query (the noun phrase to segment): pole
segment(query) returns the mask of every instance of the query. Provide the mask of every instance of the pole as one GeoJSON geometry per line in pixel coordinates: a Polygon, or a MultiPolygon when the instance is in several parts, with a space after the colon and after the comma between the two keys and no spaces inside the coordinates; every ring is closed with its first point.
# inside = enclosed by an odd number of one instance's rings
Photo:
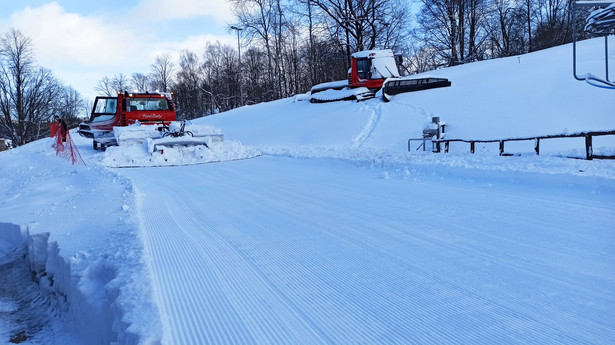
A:
{"type": "Polygon", "coordinates": [[[241,57],[240,42],[240,38],[239,33],[243,29],[235,26],[231,26],[231,30],[232,29],[237,31],[238,51],[238,67],[239,81],[238,79],[239,87],[239,94],[240,92],[239,99],[239,105],[243,107],[243,96],[242,85],[241,64],[241,57]]]}

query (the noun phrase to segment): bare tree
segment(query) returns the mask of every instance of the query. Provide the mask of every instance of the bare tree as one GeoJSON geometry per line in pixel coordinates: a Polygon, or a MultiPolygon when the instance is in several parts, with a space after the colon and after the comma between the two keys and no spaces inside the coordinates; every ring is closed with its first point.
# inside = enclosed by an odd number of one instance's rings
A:
{"type": "Polygon", "coordinates": [[[100,79],[95,87],[95,91],[99,92],[102,96],[106,96],[110,97],[114,95],[117,91],[118,90],[115,90],[112,83],[112,79],[106,76],[104,76],[104,77],[100,79]]]}
{"type": "Polygon", "coordinates": [[[447,65],[452,66],[458,64],[462,59],[459,53],[460,46],[459,45],[460,34],[459,13],[461,9],[461,0],[422,0],[423,5],[418,20],[423,39],[439,56],[447,65]]]}
{"type": "Polygon", "coordinates": [[[438,65],[437,58],[438,54],[433,51],[433,47],[429,45],[418,45],[418,44],[411,47],[408,56],[404,59],[406,60],[404,65],[406,65],[410,74],[422,73],[434,69],[438,65]]]}
{"type": "Polygon", "coordinates": [[[122,92],[127,91],[131,89],[131,86],[129,78],[122,73],[115,75],[114,76],[111,81],[112,86],[115,90],[117,92],[122,92]]]}
{"type": "Polygon", "coordinates": [[[274,47],[277,17],[276,19],[276,0],[230,0],[233,5],[235,15],[238,21],[243,28],[244,35],[250,39],[258,39],[264,44],[267,55],[268,68],[267,69],[268,80],[271,86],[270,95],[270,99],[274,99],[275,82],[274,75],[274,47]]]}
{"type": "Polygon", "coordinates": [[[404,30],[400,28],[406,24],[410,17],[409,10],[406,2],[392,0],[312,0],[313,3],[330,22],[330,27],[336,29],[340,27],[341,31],[335,31],[343,36],[338,39],[345,41],[347,57],[349,61],[351,52],[377,48],[377,44],[383,41],[389,45],[397,43],[399,37],[403,36],[404,30]]]}
{"type": "Polygon", "coordinates": [[[196,54],[187,50],[183,50],[180,55],[179,69],[176,76],[176,80],[173,86],[177,115],[179,119],[190,119],[202,116],[207,115],[207,109],[210,108],[208,102],[211,102],[210,96],[206,94],[206,90],[202,89],[204,75],[202,64],[196,54]]]}
{"type": "MultiPolygon", "coordinates": [[[[309,41],[308,58],[308,65],[313,67],[316,63],[315,54],[315,49],[314,26],[314,21],[312,12],[312,4],[311,0],[307,0],[307,4],[306,2],[308,13],[307,12],[308,22],[309,41]]],[[[310,68],[309,79],[312,84],[316,84],[317,79],[314,68],[310,68]]]]}
{"type": "Polygon", "coordinates": [[[524,15],[528,38],[528,51],[530,52],[534,51],[533,42],[533,29],[532,25],[533,19],[533,14],[535,11],[535,0],[523,0],[523,13],[524,15]]]}
{"type": "Polygon", "coordinates": [[[566,43],[571,41],[571,19],[570,14],[572,1],[568,0],[538,0],[538,4],[537,13],[538,21],[534,35],[533,45],[536,50],[543,49],[566,43]]]}
{"type": "Polygon", "coordinates": [[[142,73],[133,73],[131,76],[132,80],[131,81],[136,90],[140,91],[138,92],[143,92],[148,91],[148,87],[150,83],[149,78],[148,76],[142,73]]]}
{"type": "Polygon", "coordinates": [[[466,27],[468,28],[467,39],[467,53],[463,62],[470,62],[484,59],[481,48],[484,42],[488,37],[486,30],[484,29],[486,25],[486,16],[487,8],[485,0],[466,0],[465,3],[466,10],[464,19],[466,23],[466,27]]]}
{"type": "Polygon", "coordinates": [[[87,106],[87,102],[82,98],[78,91],[69,86],[67,87],[63,87],[55,104],[55,114],[65,120],[69,128],[76,127],[81,122],[84,117],[86,117],[89,110],[87,106]]]}
{"type": "Polygon", "coordinates": [[[169,88],[172,82],[175,67],[172,62],[172,58],[170,54],[164,53],[156,57],[154,64],[151,65],[152,70],[152,74],[150,76],[150,81],[153,88],[162,92],[166,92],[170,91],[169,88]]]}
{"type": "Polygon", "coordinates": [[[487,24],[491,46],[491,57],[502,57],[516,55],[526,52],[530,48],[527,48],[524,10],[523,6],[515,6],[516,4],[506,0],[496,0],[492,2],[487,24]]]}
{"type": "Polygon", "coordinates": [[[430,50],[438,54],[443,64],[450,66],[484,59],[484,49],[483,45],[489,36],[486,29],[486,20],[487,4],[485,0],[422,0],[423,6],[418,17],[419,29],[422,41],[431,46],[430,50]]]}
{"type": "Polygon", "coordinates": [[[48,122],[53,115],[54,105],[62,88],[60,83],[49,70],[36,66],[33,53],[31,39],[25,36],[18,30],[11,28],[0,40],[0,126],[10,137],[14,144],[18,146],[40,138],[48,134],[48,122]]]}
{"type": "Polygon", "coordinates": [[[110,97],[115,95],[119,92],[123,92],[132,89],[132,86],[130,80],[124,74],[120,73],[110,78],[106,76],[100,79],[97,84],[95,88],[101,95],[110,97]]]}
{"type": "Polygon", "coordinates": [[[245,88],[245,100],[247,104],[251,104],[258,103],[263,101],[263,95],[269,87],[268,84],[268,79],[266,71],[267,63],[267,53],[255,47],[250,47],[242,56],[242,61],[245,72],[244,80],[248,81],[245,88]]]}

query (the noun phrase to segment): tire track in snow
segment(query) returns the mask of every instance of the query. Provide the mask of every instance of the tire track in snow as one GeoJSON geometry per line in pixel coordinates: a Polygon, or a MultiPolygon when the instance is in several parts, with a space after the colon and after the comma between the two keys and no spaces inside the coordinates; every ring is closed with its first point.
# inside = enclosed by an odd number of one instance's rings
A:
{"type": "Polygon", "coordinates": [[[361,132],[353,140],[353,147],[358,148],[364,145],[364,144],[372,135],[376,129],[381,119],[382,115],[382,107],[380,103],[376,103],[367,101],[363,105],[361,110],[365,110],[370,111],[370,116],[365,126],[361,132]]]}

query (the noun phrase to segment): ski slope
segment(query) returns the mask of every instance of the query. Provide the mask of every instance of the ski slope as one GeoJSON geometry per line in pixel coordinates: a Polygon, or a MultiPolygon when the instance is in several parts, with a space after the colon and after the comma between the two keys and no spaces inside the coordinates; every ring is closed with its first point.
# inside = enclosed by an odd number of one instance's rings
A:
{"type": "MultiPolygon", "coordinates": [[[[452,87],[398,95],[389,104],[378,100],[316,104],[301,101],[302,96],[242,108],[195,120],[194,124],[218,127],[232,144],[219,151],[227,158],[252,157],[248,159],[182,166],[127,168],[139,160],[127,150],[93,151],[89,140],[72,135],[87,166],[73,166],[55,155],[48,138],[0,154],[0,343],[25,336],[22,344],[569,344],[615,344],[615,161],[567,159],[584,153],[583,139],[541,141],[541,156],[534,155],[532,143],[507,146],[519,157],[498,157],[497,146],[478,145],[476,154],[470,154],[467,145],[453,146],[450,154],[437,154],[407,149],[408,139],[420,137],[424,125],[436,115],[446,122],[448,137],[487,139],[615,129],[613,92],[575,81],[571,76],[570,45],[516,57],[482,62],[430,73],[451,79],[452,87]]],[[[615,154],[613,138],[594,138],[595,154],[615,154]]],[[[603,57],[602,41],[582,41],[579,47],[603,57]]],[[[603,66],[590,54],[581,58],[582,69],[594,72],[603,66]]],[[[156,158],[181,166],[178,154],[156,158]]]]}
{"type": "Polygon", "coordinates": [[[135,181],[142,205],[146,255],[150,260],[156,302],[165,318],[163,344],[375,344],[466,343],[479,344],[506,343],[612,343],[615,339],[612,316],[615,305],[612,277],[608,276],[613,267],[612,252],[615,236],[610,225],[615,221],[612,196],[596,198],[585,191],[538,186],[534,189],[424,178],[419,180],[383,179],[375,172],[328,160],[296,160],[278,156],[222,164],[153,170],[123,170],[120,174],[135,181]],[[183,185],[161,185],[159,181],[169,175],[191,183],[183,185]]]}

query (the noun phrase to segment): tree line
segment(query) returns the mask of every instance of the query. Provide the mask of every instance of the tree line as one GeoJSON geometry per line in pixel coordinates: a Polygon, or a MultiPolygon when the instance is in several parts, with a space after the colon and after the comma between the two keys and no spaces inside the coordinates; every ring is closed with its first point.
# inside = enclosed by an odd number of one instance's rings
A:
{"type": "Polygon", "coordinates": [[[0,136],[11,140],[13,146],[19,146],[49,135],[49,124],[55,114],[61,117],[73,128],[82,120],[78,117],[86,110],[86,102],[74,88],[65,85],[53,75],[52,71],[36,64],[31,40],[16,29],[12,28],[0,38],[0,136]]]}
{"type": "MultiPolygon", "coordinates": [[[[312,86],[322,82],[346,79],[352,52],[381,48],[390,49],[404,56],[402,72],[411,74],[483,60],[517,55],[568,43],[572,40],[572,0],[415,0],[411,2],[403,0],[230,0],[234,9],[235,22],[229,25],[229,32],[238,34],[238,46],[209,42],[201,52],[182,51],[177,64],[173,64],[169,56],[162,55],[152,64],[151,83],[158,88],[170,87],[175,93],[178,117],[188,119],[198,117],[248,104],[253,104],[287,97],[308,91],[312,86]]],[[[581,30],[579,39],[588,38],[581,30]]],[[[585,18],[582,12],[578,17],[581,22],[585,18]]]]}
{"type": "MultiPolygon", "coordinates": [[[[318,83],[346,79],[352,52],[384,48],[402,54],[405,73],[411,74],[478,61],[521,54],[572,42],[572,0],[415,0],[411,2],[404,0],[229,0],[234,10],[234,22],[228,26],[229,32],[238,35],[238,45],[208,42],[199,52],[183,50],[175,60],[169,53],[160,54],[151,65],[149,73],[119,74],[102,78],[94,88],[102,95],[113,95],[119,91],[131,90],[148,91],[173,91],[178,119],[190,119],[224,111],[241,106],[279,99],[305,92],[318,83]]],[[[46,124],[53,114],[60,114],[72,125],[79,121],[76,115],[87,104],[74,89],[61,84],[50,71],[35,64],[30,40],[12,28],[0,41],[0,112],[0,135],[7,136],[19,145],[46,135],[46,124]]],[[[585,16],[581,13],[578,17],[581,22],[585,16]]]]}

